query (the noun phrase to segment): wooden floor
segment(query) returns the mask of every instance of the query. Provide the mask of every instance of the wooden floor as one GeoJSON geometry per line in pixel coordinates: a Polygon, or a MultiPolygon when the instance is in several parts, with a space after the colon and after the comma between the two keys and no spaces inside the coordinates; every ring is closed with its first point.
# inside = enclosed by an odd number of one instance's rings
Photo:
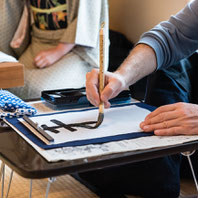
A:
{"type": "MultiPolygon", "coordinates": [[[[72,177],[68,175],[64,175],[64,176],[57,177],[56,181],[52,183],[50,189],[48,198],[97,198],[97,196],[87,188],[72,177]]],[[[14,173],[8,198],[27,198],[29,197],[30,187],[30,180],[28,179],[23,178],[15,173],[14,173]]],[[[32,180],[33,182],[32,194],[32,198],[45,198],[45,194],[48,181],[48,179],[40,179],[42,180],[35,179],[37,180],[32,180]]],[[[7,167],[6,166],[5,176],[4,197],[6,197],[6,193],[8,186],[10,175],[11,170],[7,167]]]]}
{"type": "Polygon", "coordinates": [[[198,192],[197,192],[195,184],[193,180],[191,179],[182,179],[181,182],[181,187],[180,198],[198,198],[198,192]]]}
{"type": "MultiPolygon", "coordinates": [[[[57,177],[57,178],[55,182],[51,184],[51,185],[48,198],[98,198],[98,196],[92,192],[87,188],[72,177],[68,175],[63,175],[65,176],[57,177]]],[[[28,179],[23,178],[15,173],[14,173],[13,177],[9,194],[8,198],[28,198],[29,196],[30,184],[30,180],[28,179]]],[[[187,180],[187,179],[181,181],[181,194],[179,198],[198,198],[198,194],[194,183],[193,180],[187,180]]],[[[32,198],[43,198],[45,197],[45,193],[48,181],[47,179],[43,179],[41,180],[33,180],[33,185],[32,198]]],[[[8,186],[11,170],[7,167],[6,166],[5,175],[4,193],[4,197],[5,197],[8,186]]],[[[126,196],[129,198],[138,198],[140,197],[134,196],[126,196]]]]}

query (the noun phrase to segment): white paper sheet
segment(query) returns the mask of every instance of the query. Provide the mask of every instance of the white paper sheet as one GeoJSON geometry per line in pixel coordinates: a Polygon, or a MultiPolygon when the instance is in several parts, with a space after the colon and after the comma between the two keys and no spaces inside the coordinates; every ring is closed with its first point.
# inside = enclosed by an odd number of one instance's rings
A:
{"type": "Polygon", "coordinates": [[[0,51],[0,63],[5,62],[17,62],[17,60],[13,57],[4,53],[0,51]]]}
{"type": "MultiPolygon", "coordinates": [[[[129,106],[123,106],[114,108],[106,109],[104,115],[104,120],[100,127],[95,129],[89,129],[78,127],[72,127],[78,130],[73,132],[72,132],[67,129],[63,128],[56,129],[60,133],[56,133],[46,130],[45,130],[50,136],[54,138],[54,144],[59,144],[61,143],[82,140],[86,140],[98,138],[118,135],[141,131],[139,125],[141,121],[143,121],[146,116],[151,111],[139,107],[135,105],[131,105],[129,106]]],[[[97,121],[98,117],[98,109],[94,109],[96,110],[81,111],[65,113],[55,114],[43,116],[33,117],[31,119],[33,122],[38,123],[39,126],[45,124],[49,127],[54,126],[58,126],[49,120],[55,119],[65,124],[79,123],[89,121],[97,121]]],[[[26,122],[22,119],[18,119],[22,122],[26,122]]]]}

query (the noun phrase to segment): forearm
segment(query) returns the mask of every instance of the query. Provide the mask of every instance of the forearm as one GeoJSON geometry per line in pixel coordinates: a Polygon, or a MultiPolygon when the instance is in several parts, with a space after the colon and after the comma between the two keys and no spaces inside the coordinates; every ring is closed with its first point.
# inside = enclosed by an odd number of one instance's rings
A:
{"type": "Polygon", "coordinates": [[[62,56],[66,54],[72,50],[74,48],[75,44],[71,43],[72,44],[68,43],[64,43],[60,42],[57,46],[56,48],[58,51],[62,56]]]}
{"type": "Polygon", "coordinates": [[[117,70],[115,73],[120,75],[122,77],[126,88],[133,84],[142,78],[155,71],[157,67],[156,57],[155,53],[153,49],[147,45],[143,44],[139,44],[133,49],[125,60],[117,70]]]}

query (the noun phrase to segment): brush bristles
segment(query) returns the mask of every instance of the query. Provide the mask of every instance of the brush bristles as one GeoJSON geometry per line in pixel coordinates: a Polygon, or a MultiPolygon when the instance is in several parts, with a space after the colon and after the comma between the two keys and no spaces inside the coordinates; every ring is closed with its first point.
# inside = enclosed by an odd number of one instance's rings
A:
{"type": "Polygon", "coordinates": [[[98,118],[97,122],[95,126],[95,128],[99,127],[102,123],[104,118],[104,113],[102,113],[100,112],[98,116],[98,118]]]}

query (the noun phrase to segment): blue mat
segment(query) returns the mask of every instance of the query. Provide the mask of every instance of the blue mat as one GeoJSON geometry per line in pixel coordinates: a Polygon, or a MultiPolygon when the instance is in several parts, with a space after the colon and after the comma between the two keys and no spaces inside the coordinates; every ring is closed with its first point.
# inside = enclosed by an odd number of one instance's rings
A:
{"type": "MultiPolygon", "coordinates": [[[[137,138],[154,135],[153,133],[138,132],[134,132],[134,131],[130,133],[120,135],[112,136],[105,137],[92,139],[76,141],[67,142],[59,144],[46,145],[45,143],[44,143],[38,138],[27,128],[17,119],[19,118],[6,118],[6,120],[20,131],[28,138],[33,142],[40,147],[44,149],[48,149],[73,146],[78,146],[90,144],[106,143],[106,142],[122,140],[137,138]]],[[[148,110],[151,111],[155,110],[155,107],[142,103],[132,103],[134,104],[130,104],[116,105],[110,108],[114,108],[122,106],[136,105],[137,106],[148,110]]],[[[52,115],[56,114],[73,112],[88,111],[94,110],[97,108],[93,108],[91,109],[75,110],[69,111],[65,111],[56,113],[39,115],[35,115],[34,117],[41,116],[52,115]]]]}

